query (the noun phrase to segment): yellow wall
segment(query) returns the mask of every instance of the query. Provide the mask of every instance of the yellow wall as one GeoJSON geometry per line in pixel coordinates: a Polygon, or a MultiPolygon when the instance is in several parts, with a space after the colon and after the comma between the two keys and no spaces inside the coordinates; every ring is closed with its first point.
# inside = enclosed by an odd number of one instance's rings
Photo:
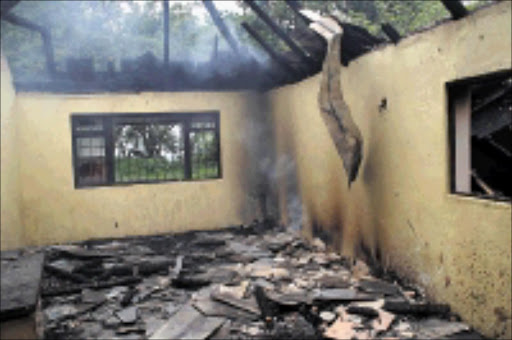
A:
{"type": "Polygon", "coordinates": [[[248,196],[247,177],[241,164],[248,164],[251,154],[244,142],[244,130],[254,116],[259,115],[257,94],[228,92],[224,93],[162,93],[83,95],[66,96],[62,95],[18,93],[16,114],[19,118],[19,138],[18,153],[20,158],[21,208],[27,245],[45,244],[93,238],[149,234],[196,229],[222,227],[249,222],[260,214],[252,198],[248,196]],[[175,182],[75,189],[73,180],[70,113],[105,112],[185,112],[206,110],[220,110],[221,151],[223,178],[196,182],[175,182]]]}
{"type": "Polygon", "coordinates": [[[1,166],[1,204],[0,225],[1,249],[11,249],[19,247],[23,245],[23,230],[19,212],[20,194],[18,171],[18,163],[17,126],[17,120],[13,108],[15,104],[15,93],[9,68],[3,54],[1,56],[1,109],[0,113],[1,119],[1,130],[0,128],[1,140],[0,160],[1,166]]]}
{"type": "Polygon", "coordinates": [[[1,156],[2,196],[1,222],[2,250],[27,245],[55,243],[99,237],[111,237],[219,227],[248,222],[262,214],[257,197],[264,173],[272,190],[276,192],[282,222],[288,224],[297,219],[296,211],[287,207],[291,201],[301,206],[305,235],[311,235],[313,226],[319,226],[327,233],[334,247],[349,255],[357,254],[365,247],[385,265],[423,286],[434,301],[447,302],[467,321],[489,336],[511,337],[511,205],[449,194],[449,165],[445,82],[507,68],[511,66],[511,2],[504,2],[475,13],[464,19],[447,23],[428,31],[404,39],[396,46],[390,45],[361,57],[342,70],[342,86],[346,100],[364,137],[364,157],[358,178],[349,191],[342,164],[320,115],[317,103],[320,76],[261,95],[246,92],[204,93],[145,93],[139,94],[67,95],[18,93],[15,97],[6,65],[2,56],[1,156]],[[219,110],[221,114],[221,146],[223,178],[218,180],[74,189],[69,114],[83,112],[163,112],[219,110]],[[387,98],[387,109],[379,113],[378,106],[383,98],[387,98]],[[274,128],[269,137],[268,124],[274,128]]]}
{"type": "MultiPolygon", "coordinates": [[[[277,155],[294,159],[300,197],[303,205],[304,233],[309,236],[314,225],[323,227],[336,248],[349,255],[358,254],[364,246],[386,266],[424,287],[429,296],[435,301],[446,302],[467,321],[489,336],[511,338],[511,204],[452,195],[449,191],[448,116],[445,83],[452,80],[486,73],[511,67],[511,2],[505,2],[477,12],[462,20],[449,22],[433,29],[404,39],[396,46],[390,45],[361,57],[342,70],[342,86],[346,100],[364,137],[364,157],[358,178],[349,191],[342,164],[320,115],[317,99],[320,82],[319,76],[270,92],[268,98],[274,121],[277,155]],[[387,98],[387,110],[379,112],[378,107],[383,98],[387,98]]],[[[278,188],[282,222],[286,222],[286,188],[290,173],[285,172],[278,188]]]]}

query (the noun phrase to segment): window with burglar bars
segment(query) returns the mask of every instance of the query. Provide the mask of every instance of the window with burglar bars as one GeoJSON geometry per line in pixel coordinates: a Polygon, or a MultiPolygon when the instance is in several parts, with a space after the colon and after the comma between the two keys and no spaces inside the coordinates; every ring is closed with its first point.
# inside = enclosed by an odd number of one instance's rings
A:
{"type": "Polygon", "coordinates": [[[214,112],[203,113],[133,114],[110,114],[106,115],[86,114],[73,114],[71,118],[73,137],[73,158],[75,181],[75,187],[81,187],[136,183],[149,183],[169,181],[214,179],[221,177],[219,125],[219,112],[214,112]]]}

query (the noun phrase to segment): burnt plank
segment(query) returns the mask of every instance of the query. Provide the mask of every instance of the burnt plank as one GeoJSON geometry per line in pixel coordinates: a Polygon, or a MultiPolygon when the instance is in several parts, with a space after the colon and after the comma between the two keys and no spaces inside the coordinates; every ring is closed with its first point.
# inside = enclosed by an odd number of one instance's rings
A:
{"type": "Polygon", "coordinates": [[[269,27],[280,39],[284,41],[287,46],[298,56],[300,57],[302,61],[311,66],[314,66],[318,63],[314,59],[307,55],[302,48],[297,45],[289,36],[286,32],[282,29],[252,0],[242,0],[269,26],[269,27]]]}
{"type": "Polygon", "coordinates": [[[248,23],[244,22],[241,25],[254,40],[267,52],[274,62],[278,65],[289,74],[293,76],[293,77],[297,77],[299,72],[290,66],[290,64],[286,61],[284,57],[276,52],[274,50],[248,23]]]}
{"type": "Polygon", "coordinates": [[[1,266],[0,293],[1,291],[0,302],[0,320],[26,315],[34,310],[38,299],[44,259],[44,254],[32,254],[30,255],[20,256],[18,259],[10,261],[2,261],[1,266]]]}
{"type": "Polygon", "coordinates": [[[51,32],[46,28],[40,25],[34,23],[24,18],[18,16],[12,13],[4,12],[0,18],[12,24],[32,30],[40,33],[43,43],[43,47],[45,55],[46,65],[46,69],[50,76],[54,77],[56,73],[56,68],[54,58],[54,51],[52,41],[51,32]]]}
{"type": "Polygon", "coordinates": [[[381,26],[382,30],[391,41],[395,44],[397,44],[401,38],[399,33],[398,32],[391,24],[387,23],[383,23],[381,26]]]}
{"type": "Polygon", "coordinates": [[[468,13],[467,9],[464,6],[459,0],[441,0],[441,1],[444,6],[450,13],[453,19],[457,20],[462,18],[466,16],[468,13]]]}
{"type": "Polygon", "coordinates": [[[234,52],[238,54],[239,50],[238,44],[225,24],[212,1],[210,0],[203,0],[203,5],[204,5],[217,28],[226,40],[234,52]]]}
{"type": "Polygon", "coordinates": [[[203,317],[192,305],[188,304],[184,306],[175,314],[159,329],[149,338],[152,339],[205,339],[221,326],[225,319],[213,317],[203,317]]]}

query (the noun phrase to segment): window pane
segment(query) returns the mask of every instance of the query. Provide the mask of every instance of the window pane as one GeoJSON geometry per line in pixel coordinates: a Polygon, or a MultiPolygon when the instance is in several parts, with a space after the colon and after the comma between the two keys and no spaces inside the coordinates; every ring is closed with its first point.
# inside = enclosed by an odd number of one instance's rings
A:
{"type": "Polygon", "coordinates": [[[205,118],[205,119],[198,120],[196,121],[192,121],[191,126],[192,129],[214,129],[215,127],[215,122],[213,119],[209,119],[205,118]]]}
{"type": "Polygon", "coordinates": [[[105,141],[103,137],[94,137],[88,138],[77,138],[76,142],[77,152],[77,170],[78,182],[81,184],[100,184],[106,182],[105,144],[105,141]]]}
{"type": "Polygon", "coordinates": [[[192,158],[192,179],[219,178],[219,161],[218,142],[216,136],[216,132],[212,130],[205,130],[201,131],[192,131],[190,135],[192,158]]]}
{"type": "Polygon", "coordinates": [[[76,123],[74,124],[75,128],[75,130],[80,132],[93,131],[102,131],[103,129],[103,122],[101,118],[85,117],[81,117],[76,119],[76,123]]]}
{"type": "Polygon", "coordinates": [[[181,180],[185,178],[183,131],[182,123],[161,123],[155,124],[142,122],[128,124],[116,123],[114,127],[115,157],[115,182],[145,182],[169,180],[181,180]]]}

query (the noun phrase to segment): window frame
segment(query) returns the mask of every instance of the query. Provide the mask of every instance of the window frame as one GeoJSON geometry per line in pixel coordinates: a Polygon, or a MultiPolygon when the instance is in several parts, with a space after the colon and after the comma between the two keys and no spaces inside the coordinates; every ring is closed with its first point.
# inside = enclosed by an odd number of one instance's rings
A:
{"type": "Polygon", "coordinates": [[[222,160],[220,136],[220,112],[216,110],[211,111],[175,112],[158,112],[150,113],[146,112],[114,113],[92,113],[79,112],[70,114],[70,121],[72,145],[72,164],[74,185],[74,189],[116,186],[127,186],[137,184],[150,184],[174,182],[196,182],[223,179],[222,164],[222,160]],[[177,123],[182,124],[183,130],[184,156],[184,179],[178,179],[139,180],[116,182],[115,177],[115,142],[113,133],[115,120],[126,120],[127,124],[133,118],[138,119],[142,118],[145,122],[149,123],[153,120],[169,123],[177,123]],[[101,137],[105,139],[105,155],[106,177],[105,182],[97,183],[80,183],[78,174],[79,168],[79,159],[77,147],[77,138],[81,138],[101,137]],[[214,131],[216,140],[216,148],[217,152],[216,156],[218,171],[218,176],[216,177],[194,179],[192,176],[192,152],[190,140],[190,132],[199,130],[214,131]],[[94,119],[101,119],[103,126],[102,130],[94,131],[77,131],[78,120],[83,118],[94,119]],[[192,122],[205,120],[214,121],[215,126],[212,128],[191,128],[192,122]]]}
{"type": "MultiPolygon", "coordinates": [[[[446,105],[448,116],[448,125],[447,134],[449,158],[448,173],[449,174],[448,183],[449,194],[461,197],[469,197],[488,201],[512,203],[512,198],[504,196],[493,196],[488,194],[471,191],[463,191],[457,189],[457,175],[456,164],[457,150],[456,146],[457,140],[457,126],[456,117],[459,111],[455,108],[455,102],[464,97],[469,101],[469,106],[471,106],[471,98],[472,92],[471,87],[478,84],[496,80],[497,79],[512,76],[512,69],[506,68],[460,79],[455,79],[445,83],[446,105]]],[[[469,146],[470,160],[472,156],[471,141],[472,133],[470,125],[469,130],[469,146]]],[[[470,108],[469,124],[471,124],[472,112],[470,108]]]]}

